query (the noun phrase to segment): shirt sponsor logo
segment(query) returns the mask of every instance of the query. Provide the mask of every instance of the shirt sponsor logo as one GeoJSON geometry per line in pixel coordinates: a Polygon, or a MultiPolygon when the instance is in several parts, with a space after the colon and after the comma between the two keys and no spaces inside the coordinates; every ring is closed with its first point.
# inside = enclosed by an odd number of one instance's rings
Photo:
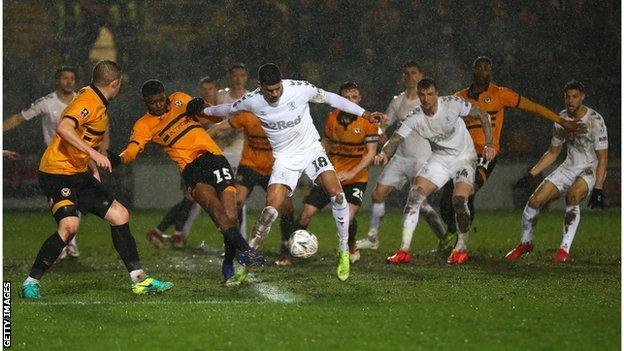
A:
{"type": "Polygon", "coordinates": [[[299,124],[301,121],[301,116],[299,116],[295,119],[290,121],[267,122],[261,122],[262,126],[267,129],[274,130],[281,130],[294,127],[294,126],[299,124]]]}

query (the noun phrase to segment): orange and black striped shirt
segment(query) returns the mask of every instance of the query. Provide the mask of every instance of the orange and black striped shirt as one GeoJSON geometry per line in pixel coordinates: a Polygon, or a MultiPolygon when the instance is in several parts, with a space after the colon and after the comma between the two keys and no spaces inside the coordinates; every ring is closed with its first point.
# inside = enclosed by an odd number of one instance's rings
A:
{"type": "Polygon", "coordinates": [[[229,124],[235,129],[242,129],[244,136],[244,142],[241,159],[239,165],[248,167],[262,175],[269,176],[271,173],[274,160],[270,143],[265,133],[257,116],[249,112],[244,111],[231,116],[228,120],[229,124]]]}

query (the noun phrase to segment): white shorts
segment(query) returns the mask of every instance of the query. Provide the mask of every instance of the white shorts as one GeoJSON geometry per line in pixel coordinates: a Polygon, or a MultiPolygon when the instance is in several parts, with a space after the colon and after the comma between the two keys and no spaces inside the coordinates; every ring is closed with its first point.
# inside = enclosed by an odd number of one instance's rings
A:
{"type": "Polygon", "coordinates": [[[441,157],[433,154],[427,161],[417,174],[416,176],[425,178],[435,184],[438,189],[442,188],[448,181],[452,179],[454,184],[461,182],[467,183],[473,185],[474,181],[476,166],[476,159],[462,159],[447,157],[441,157]]]}
{"type": "Polygon", "coordinates": [[[545,179],[554,184],[561,194],[566,193],[572,184],[580,177],[587,183],[588,189],[588,193],[592,190],[595,184],[595,166],[571,167],[563,164],[545,178],[545,179]]]}
{"type": "Polygon", "coordinates": [[[412,178],[415,177],[424,164],[424,162],[418,162],[418,160],[414,158],[406,158],[395,154],[384,168],[376,183],[384,185],[391,186],[400,190],[406,182],[411,182],[412,178]]]}
{"type": "Polygon", "coordinates": [[[282,184],[289,187],[292,194],[296,188],[297,183],[303,172],[314,182],[319,175],[326,171],[334,170],[334,168],[325,152],[323,148],[319,146],[319,148],[310,150],[307,154],[279,157],[275,159],[270,179],[268,184],[282,184]]]}

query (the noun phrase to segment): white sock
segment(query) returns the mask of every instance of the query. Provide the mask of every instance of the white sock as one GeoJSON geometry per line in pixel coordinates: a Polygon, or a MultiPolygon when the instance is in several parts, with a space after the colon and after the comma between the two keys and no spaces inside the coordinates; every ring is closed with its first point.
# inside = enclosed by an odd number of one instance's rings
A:
{"type": "Polygon", "coordinates": [[[419,217],[420,208],[420,204],[415,204],[414,206],[410,206],[406,205],[404,212],[403,228],[402,237],[402,241],[401,250],[405,251],[409,251],[413,234],[417,225],[419,217]]]}
{"type": "Polygon", "coordinates": [[[270,206],[266,206],[262,211],[255,223],[252,230],[252,237],[248,244],[253,248],[257,248],[261,245],[264,240],[268,235],[270,231],[272,223],[277,219],[278,215],[278,211],[274,207],[270,206]]]}
{"type": "Polygon", "coordinates": [[[385,214],[385,202],[379,203],[373,203],[372,206],[371,216],[369,230],[369,236],[372,237],[377,238],[378,233],[382,218],[385,214]]]}
{"type": "Polygon", "coordinates": [[[74,235],[74,236],[71,240],[69,244],[72,245],[77,248],[76,235],[74,235]]]}
{"type": "Polygon", "coordinates": [[[580,220],[580,205],[574,205],[572,206],[566,206],[565,217],[564,221],[563,234],[563,239],[560,248],[564,250],[569,253],[570,248],[574,239],[580,220]]]}
{"type": "Polygon", "coordinates": [[[331,198],[332,208],[332,213],[337,227],[339,240],[339,251],[342,252],[348,251],[348,241],[349,213],[349,207],[345,197],[344,193],[341,193],[331,198]]]}
{"type": "Polygon", "coordinates": [[[469,233],[468,232],[464,233],[458,232],[458,240],[454,249],[460,251],[467,251],[467,245],[469,233]]]}
{"type": "Polygon", "coordinates": [[[241,218],[239,219],[240,223],[240,232],[243,238],[246,239],[247,239],[246,228],[247,230],[247,225],[246,204],[244,204],[241,210],[241,218]]]}
{"type": "Polygon", "coordinates": [[[200,205],[198,203],[194,203],[189,213],[189,215],[183,226],[183,232],[187,233],[187,235],[190,234],[194,221],[196,220],[200,213],[202,209],[200,205]]]}
{"type": "Polygon", "coordinates": [[[137,283],[143,281],[145,278],[146,280],[146,275],[142,269],[138,269],[130,272],[129,273],[131,279],[133,283],[137,283]]]}
{"type": "Polygon", "coordinates": [[[158,234],[162,236],[163,235],[165,234],[160,230],[158,228],[154,228],[154,229],[158,234]]]}
{"type": "Polygon", "coordinates": [[[537,217],[539,213],[539,209],[534,209],[528,206],[527,204],[524,209],[522,219],[522,240],[521,238],[522,243],[527,243],[532,241],[534,228],[537,221],[537,217]]]}
{"type": "Polygon", "coordinates": [[[446,233],[446,230],[439,215],[430,204],[426,203],[426,204],[422,205],[420,209],[426,221],[436,236],[439,240],[443,239],[446,233]]]}
{"type": "Polygon", "coordinates": [[[39,281],[40,280],[30,277],[29,275],[24,282],[24,284],[29,283],[37,283],[38,285],[39,281]]]}

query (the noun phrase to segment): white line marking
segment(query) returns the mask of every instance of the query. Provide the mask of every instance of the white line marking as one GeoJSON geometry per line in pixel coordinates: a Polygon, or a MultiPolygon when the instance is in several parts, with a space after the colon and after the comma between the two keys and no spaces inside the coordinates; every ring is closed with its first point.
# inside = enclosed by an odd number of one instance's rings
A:
{"type": "Polygon", "coordinates": [[[96,305],[157,305],[204,305],[237,304],[262,304],[266,303],[265,301],[243,300],[209,300],[187,301],[174,301],[170,300],[162,301],[155,301],[151,300],[145,301],[99,301],[62,301],[40,302],[35,302],[37,301],[20,303],[21,305],[40,306],[56,306],[79,305],[83,306],[96,305]]]}

